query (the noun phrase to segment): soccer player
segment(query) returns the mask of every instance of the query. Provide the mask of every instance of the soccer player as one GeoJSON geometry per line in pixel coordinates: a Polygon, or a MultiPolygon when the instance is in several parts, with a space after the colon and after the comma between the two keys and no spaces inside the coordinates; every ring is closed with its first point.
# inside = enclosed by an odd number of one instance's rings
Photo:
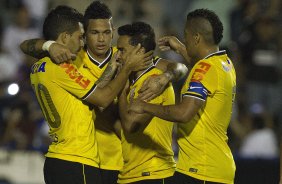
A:
{"type": "MultiPolygon", "coordinates": [[[[139,100],[133,101],[130,110],[139,113],[147,113],[166,120],[176,122],[178,127],[178,137],[179,153],[176,171],[174,175],[175,183],[234,183],[235,165],[232,154],[228,145],[227,128],[230,121],[232,110],[232,104],[235,96],[236,88],[236,76],[234,66],[224,50],[219,50],[219,44],[222,38],[223,26],[217,15],[212,11],[205,9],[198,9],[191,12],[187,15],[185,30],[185,43],[187,54],[193,67],[182,89],[182,101],[176,105],[157,105],[143,102],[139,100]]],[[[182,46],[175,37],[166,37],[160,40],[163,46],[169,46],[180,53],[184,50],[182,46]]]]}
{"type": "MultiPolygon", "coordinates": [[[[58,63],[61,63],[73,59],[75,64],[79,70],[87,68],[91,72],[92,76],[99,80],[95,82],[100,86],[103,86],[112,79],[112,77],[115,73],[117,65],[113,57],[117,50],[116,48],[111,46],[113,35],[113,29],[112,14],[110,10],[105,4],[98,1],[93,1],[86,9],[84,16],[84,23],[86,45],[79,53],[76,60],[74,60],[75,55],[72,54],[68,48],[58,43],[51,44],[49,50],[50,57],[58,63]]],[[[122,167],[123,163],[120,139],[117,134],[118,134],[114,127],[119,127],[114,116],[112,105],[102,112],[100,112],[99,108],[95,107],[96,118],[95,123],[96,132],[95,136],[98,143],[99,161],[99,166],[102,177],[103,184],[109,184],[116,183],[119,171],[122,167]],[[108,114],[109,111],[112,114],[108,114]]],[[[42,47],[46,40],[36,39],[24,41],[21,45],[23,52],[34,57],[41,57],[45,54],[42,47]]]]}
{"type": "MultiPolygon", "coordinates": [[[[112,47],[111,44],[113,36],[113,22],[111,12],[107,6],[99,1],[95,1],[86,8],[84,16],[84,21],[86,47],[79,52],[78,57],[83,58],[83,65],[75,60],[74,63],[79,69],[87,67],[95,77],[100,79],[96,82],[99,86],[103,86],[112,79],[112,77],[115,73],[117,66],[116,62],[110,62],[114,54],[117,50],[116,47],[112,47]]],[[[101,113],[97,108],[95,108],[96,114],[95,126],[97,130],[96,135],[98,141],[101,173],[102,173],[104,183],[112,184],[112,183],[116,182],[119,171],[122,167],[123,162],[122,157],[120,140],[117,134],[119,134],[118,130],[113,127],[119,127],[119,125],[113,116],[115,110],[110,106],[101,113]]],[[[139,95],[144,99],[149,100],[155,98],[165,87],[169,81],[176,80],[184,76],[187,71],[187,68],[181,64],[167,61],[167,60],[160,59],[156,65],[156,67],[166,72],[157,76],[151,77],[151,83],[149,79],[140,91],[144,91],[139,95]]],[[[60,63],[71,59],[73,55],[68,49],[57,43],[52,43],[49,49],[49,53],[51,58],[60,63]]],[[[42,55],[42,46],[45,40],[34,39],[25,41],[21,46],[22,49],[26,54],[38,57],[42,55]]]]}
{"type": "MultiPolygon", "coordinates": [[[[99,78],[100,85],[111,79],[117,67],[113,64],[109,62],[114,52],[117,51],[116,47],[112,47],[113,29],[113,21],[111,12],[107,6],[99,1],[95,1],[87,7],[84,16],[85,23],[84,25],[86,33],[86,52],[83,52],[83,57],[89,59],[86,61],[88,67],[91,68],[95,77],[99,78]]],[[[100,166],[104,184],[109,184],[116,183],[119,171],[123,168],[123,162],[120,138],[117,136],[120,135],[119,125],[115,118],[112,118],[117,110],[113,108],[107,108],[101,114],[99,110],[96,110],[97,114],[97,118],[95,122],[95,127],[97,128],[96,135],[98,143],[98,150],[100,158],[100,166]]],[[[161,86],[156,86],[154,91],[148,89],[143,95],[144,99],[154,98],[155,93],[160,93],[155,89],[163,90],[166,85],[169,81],[179,77],[181,74],[185,74],[185,68],[180,64],[173,63],[169,64],[166,60],[160,60],[158,67],[164,70],[168,70],[165,75],[160,76],[161,82],[161,86]]]]}
{"type": "MultiPolygon", "coordinates": [[[[151,76],[158,75],[164,72],[156,68],[156,64],[161,58],[156,57],[152,59],[152,64],[147,69],[138,71],[130,75],[130,89],[124,89],[119,99],[119,109],[122,127],[122,150],[124,161],[123,169],[120,171],[118,183],[142,183],[166,184],[169,177],[173,176],[175,169],[175,164],[172,147],[172,136],[173,122],[166,121],[147,113],[140,114],[128,112],[128,105],[130,96],[134,98],[138,98],[138,92],[145,80],[151,76]]],[[[140,42],[144,52],[153,51],[156,46],[154,30],[147,24],[143,22],[133,22],[135,23],[125,25],[118,28],[119,37],[117,43],[117,48],[121,53],[119,59],[120,62],[124,63],[124,57],[136,47],[140,42]]],[[[158,96],[148,103],[154,104],[171,105],[175,103],[174,93],[172,85],[170,83],[165,90],[158,96]]]]}
{"type": "MultiPolygon", "coordinates": [[[[95,129],[94,125],[95,115],[87,104],[90,103],[98,106],[105,107],[111,103],[116,96],[123,88],[131,71],[136,70],[138,71],[146,65],[140,67],[140,63],[146,63],[146,61],[151,59],[150,53],[141,54],[139,50],[140,46],[132,52],[131,52],[126,59],[129,64],[123,65],[118,76],[102,88],[96,85],[96,78],[93,77],[90,71],[86,68],[78,70],[75,65],[68,63],[58,65],[53,63],[49,57],[45,57],[41,59],[32,66],[30,75],[31,83],[43,113],[50,127],[49,133],[53,141],[49,147],[44,166],[44,176],[46,184],[79,183],[102,183],[99,167],[100,163],[97,146],[97,141],[95,138],[95,129]]],[[[72,8],[65,6],[59,6],[55,9],[50,11],[44,22],[43,29],[43,34],[46,39],[54,40],[59,43],[66,46],[74,55],[81,50],[83,34],[82,19],[82,15],[72,8]]]]}

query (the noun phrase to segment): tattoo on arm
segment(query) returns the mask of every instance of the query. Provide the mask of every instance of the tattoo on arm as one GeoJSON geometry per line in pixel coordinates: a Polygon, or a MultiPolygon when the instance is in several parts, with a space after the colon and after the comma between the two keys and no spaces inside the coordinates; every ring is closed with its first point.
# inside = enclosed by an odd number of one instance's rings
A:
{"type": "Polygon", "coordinates": [[[36,48],[36,45],[39,40],[40,39],[32,39],[27,41],[26,40],[25,46],[23,50],[24,53],[28,55],[39,59],[44,57],[47,56],[48,56],[48,52],[43,51],[41,48],[36,48]]]}
{"type": "Polygon", "coordinates": [[[178,73],[174,70],[169,70],[169,69],[164,73],[168,75],[167,76],[169,79],[169,81],[173,82],[174,80],[175,82],[178,77],[178,73]]]}
{"type": "Polygon", "coordinates": [[[165,75],[166,73],[171,82],[177,81],[184,77],[184,75],[185,77],[188,71],[187,67],[183,64],[177,63],[169,63],[167,67],[167,69],[165,73],[165,75]]]}
{"type": "Polygon", "coordinates": [[[96,83],[101,87],[103,87],[109,83],[113,77],[116,71],[117,70],[113,67],[111,62],[110,62],[107,67],[103,73],[97,81],[96,83]]]}
{"type": "Polygon", "coordinates": [[[30,40],[28,43],[27,41],[27,45],[28,53],[30,53],[32,55],[38,54],[34,51],[36,51],[35,47],[36,43],[37,40],[35,39],[30,40]]]}
{"type": "Polygon", "coordinates": [[[167,68],[167,71],[164,73],[168,73],[170,76],[170,81],[177,81],[180,77],[181,75],[180,70],[179,72],[173,64],[169,64],[167,68]]]}

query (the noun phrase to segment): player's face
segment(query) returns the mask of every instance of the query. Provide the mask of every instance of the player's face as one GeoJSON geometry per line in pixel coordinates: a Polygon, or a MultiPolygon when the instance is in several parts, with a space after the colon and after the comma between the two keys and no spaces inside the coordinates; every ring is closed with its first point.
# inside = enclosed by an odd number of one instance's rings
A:
{"type": "Polygon", "coordinates": [[[79,29],[71,34],[66,35],[68,36],[68,38],[66,44],[66,45],[70,50],[73,54],[77,54],[83,46],[83,29],[80,25],[79,28],[79,29]]]}
{"type": "Polygon", "coordinates": [[[94,56],[101,56],[105,55],[105,58],[107,52],[111,46],[111,44],[113,36],[113,30],[112,26],[111,19],[90,19],[89,22],[86,32],[86,40],[87,48],[89,49],[90,53],[94,54],[94,56]]]}
{"type": "Polygon", "coordinates": [[[117,41],[117,47],[119,51],[118,60],[119,62],[123,63],[124,61],[124,59],[135,47],[129,44],[130,38],[129,36],[119,36],[118,40],[117,41]]]}

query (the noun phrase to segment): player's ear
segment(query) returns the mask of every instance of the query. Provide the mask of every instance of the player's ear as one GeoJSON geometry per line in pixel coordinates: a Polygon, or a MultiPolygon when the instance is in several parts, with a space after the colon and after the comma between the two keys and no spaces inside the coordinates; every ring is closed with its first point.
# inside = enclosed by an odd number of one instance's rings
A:
{"type": "Polygon", "coordinates": [[[59,34],[58,39],[59,40],[65,45],[65,43],[66,45],[71,35],[66,32],[63,32],[59,34]]]}
{"type": "Polygon", "coordinates": [[[201,34],[198,33],[194,34],[194,37],[193,35],[195,45],[199,44],[201,37],[200,39],[200,35],[201,34]]]}

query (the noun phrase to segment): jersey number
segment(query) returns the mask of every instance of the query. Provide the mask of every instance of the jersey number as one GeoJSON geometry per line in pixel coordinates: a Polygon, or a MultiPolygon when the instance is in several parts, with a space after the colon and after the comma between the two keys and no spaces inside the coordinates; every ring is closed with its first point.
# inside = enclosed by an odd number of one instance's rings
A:
{"type": "Polygon", "coordinates": [[[38,100],[42,111],[44,115],[50,126],[50,127],[54,128],[58,128],[61,124],[61,118],[53,102],[48,90],[44,85],[39,83],[37,86],[37,88],[33,85],[32,85],[36,94],[38,100]]]}

